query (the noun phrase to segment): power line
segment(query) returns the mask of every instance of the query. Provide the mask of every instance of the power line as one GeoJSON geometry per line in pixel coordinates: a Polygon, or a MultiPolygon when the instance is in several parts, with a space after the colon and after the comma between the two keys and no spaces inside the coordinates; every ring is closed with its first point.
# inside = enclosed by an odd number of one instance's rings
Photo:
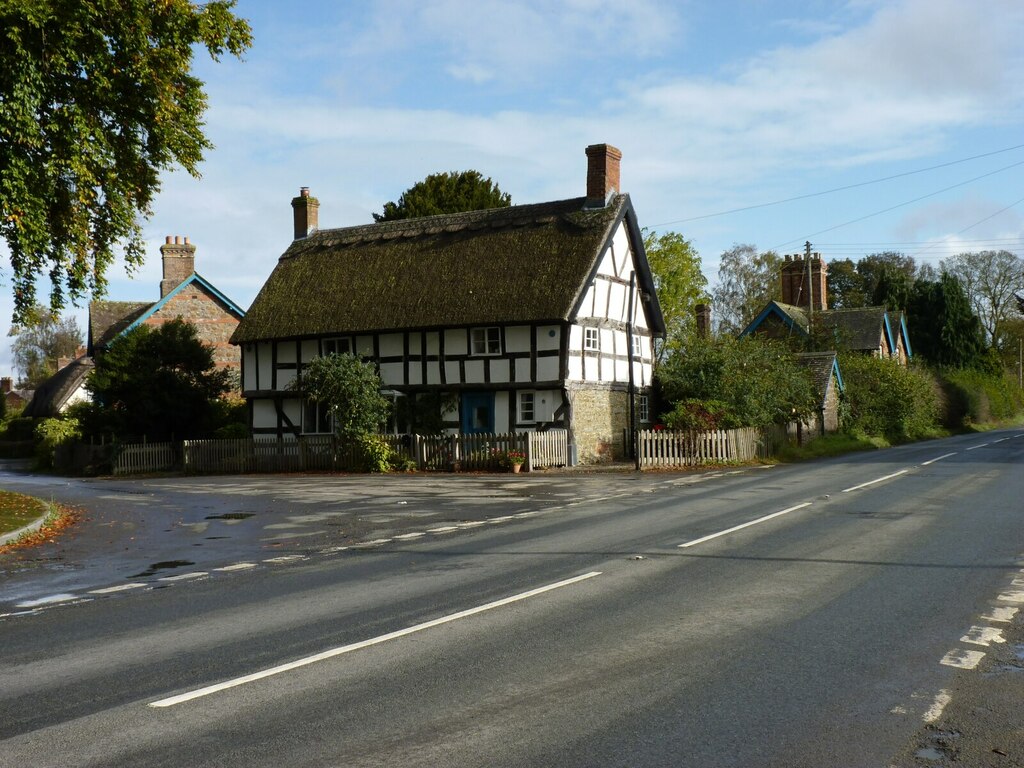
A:
{"type": "Polygon", "coordinates": [[[672,221],[653,225],[649,225],[651,229],[677,224],[684,223],[773,206],[854,189],[947,167],[1023,148],[1024,143],[1013,146],[924,168],[853,184],[764,203],[756,204],[672,221]]]}
{"type": "Polygon", "coordinates": [[[1020,161],[973,178],[918,197],[830,227],[785,242],[773,247],[772,251],[799,242],[812,239],[818,235],[833,231],[900,208],[963,186],[1019,166],[1024,165],[1024,161],[1020,161]]]}

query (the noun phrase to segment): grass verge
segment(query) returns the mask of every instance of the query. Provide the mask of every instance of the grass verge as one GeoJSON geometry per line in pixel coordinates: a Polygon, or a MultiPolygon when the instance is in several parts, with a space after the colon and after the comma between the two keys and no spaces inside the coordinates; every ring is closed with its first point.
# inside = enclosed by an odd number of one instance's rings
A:
{"type": "Polygon", "coordinates": [[[48,504],[36,498],[8,491],[0,491],[0,535],[16,530],[29,524],[48,511],[48,504]]]}
{"type": "Polygon", "coordinates": [[[46,517],[41,528],[35,531],[27,533],[0,547],[0,553],[26,548],[53,541],[55,537],[78,520],[81,515],[75,510],[28,496],[8,491],[0,491],[0,534],[8,533],[28,525],[45,513],[46,517]]]}

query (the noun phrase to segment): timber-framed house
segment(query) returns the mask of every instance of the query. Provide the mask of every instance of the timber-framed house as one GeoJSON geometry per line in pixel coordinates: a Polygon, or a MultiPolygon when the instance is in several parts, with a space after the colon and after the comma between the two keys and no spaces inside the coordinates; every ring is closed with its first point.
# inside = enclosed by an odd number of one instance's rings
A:
{"type": "MultiPolygon", "coordinates": [[[[326,411],[300,398],[293,385],[305,365],[318,354],[353,352],[377,363],[386,390],[394,397],[430,404],[450,432],[499,432],[566,428],[581,462],[600,461],[622,456],[624,434],[648,421],[654,338],[664,336],[664,324],[631,198],[618,192],[620,152],[607,144],[588,146],[587,196],[572,199],[334,229],[317,229],[319,203],[305,189],[292,201],[296,235],[231,338],[242,350],[242,389],[249,403],[253,435],[280,438],[331,431],[326,411]]],[[[415,430],[415,425],[394,423],[395,431],[415,430]]]]}

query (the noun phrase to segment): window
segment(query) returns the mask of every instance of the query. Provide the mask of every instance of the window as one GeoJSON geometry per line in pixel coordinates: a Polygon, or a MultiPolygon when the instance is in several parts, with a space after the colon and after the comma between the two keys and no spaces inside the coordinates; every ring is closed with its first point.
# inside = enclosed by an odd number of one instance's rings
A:
{"type": "Polygon", "coordinates": [[[588,327],[584,329],[584,351],[599,351],[599,332],[597,328],[592,328],[588,327]]]}
{"type": "Polygon", "coordinates": [[[475,328],[471,329],[471,355],[497,355],[501,353],[501,348],[500,329],[497,327],[488,327],[484,328],[475,328]]]}
{"type": "Polygon", "coordinates": [[[632,334],[632,354],[634,358],[642,358],[643,355],[642,350],[642,338],[636,334],[632,334]]]}
{"type": "Polygon", "coordinates": [[[305,434],[323,434],[332,432],[331,423],[331,418],[327,404],[309,400],[303,400],[303,411],[302,432],[305,434]]]}
{"type": "Polygon", "coordinates": [[[649,399],[647,395],[640,395],[638,400],[637,417],[640,422],[649,422],[649,399]]]}
{"type": "Polygon", "coordinates": [[[343,338],[322,339],[321,345],[322,355],[339,354],[352,353],[352,344],[350,338],[345,337],[343,338]]]}
{"type": "Polygon", "coordinates": [[[523,423],[536,422],[535,411],[535,392],[519,392],[519,421],[523,423]]]}

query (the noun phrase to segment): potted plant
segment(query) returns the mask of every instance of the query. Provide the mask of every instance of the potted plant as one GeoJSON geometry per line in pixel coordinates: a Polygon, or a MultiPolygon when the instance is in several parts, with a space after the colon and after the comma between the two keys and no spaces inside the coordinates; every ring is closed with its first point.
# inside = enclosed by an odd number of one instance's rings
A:
{"type": "Polygon", "coordinates": [[[506,467],[510,468],[513,473],[519,473],[526,460],[526,454],[522,451],[513,449],[505,452],[503,463],[506,467]]]}

